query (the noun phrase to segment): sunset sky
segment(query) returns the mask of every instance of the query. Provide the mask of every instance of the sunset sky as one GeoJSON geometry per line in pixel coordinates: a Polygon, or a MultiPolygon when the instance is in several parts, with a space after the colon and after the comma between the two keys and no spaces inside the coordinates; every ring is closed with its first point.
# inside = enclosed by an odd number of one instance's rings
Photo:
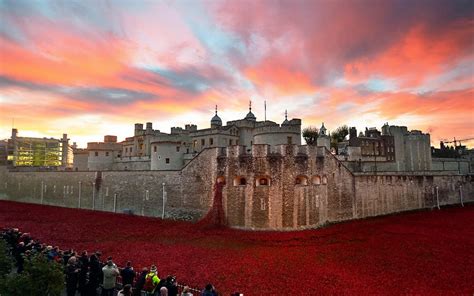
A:
{"type": "Polygon", "coordinates": [[[290,118],[301,118],[304,126],[324,124],[331,131],[343,124],[360,128],[381,127],[385,122],[431,133],[431,142],[437,146],[440,139],[465,138],[474,137],[474,1],[460,1],[411,0],[401,1],[359,0],[205,1],[145,1],[123,0],[64,1],[0,0],[0,140],[11,135],[12,119],[21,136],[60,137],[64,132],[82,147],[89,141],[100,141],[105,134],[117,135],[120,140],[132,135],[134,123],[152,121],[155,128],[169,133],[169,127],[195,123],[201,128],[208,128],[216,103],[223,122],[245,117],[251,98],[258,121],[263,119],[263,101],[267,100],[267,119],[282,123],[286,108],[290,118]]]}

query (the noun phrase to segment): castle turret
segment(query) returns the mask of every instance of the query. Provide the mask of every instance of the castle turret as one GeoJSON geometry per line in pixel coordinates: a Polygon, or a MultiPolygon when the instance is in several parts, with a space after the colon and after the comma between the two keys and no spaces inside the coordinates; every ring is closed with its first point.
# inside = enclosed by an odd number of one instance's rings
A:
{"type": "Polygon", "coordinates": [[[349,139],[356,138],[357,136],[357,131],[356,127],[351,127],[349,130],[349,139]]]}
{"type": "Polygon", "coordinates": [[[152,122],[147,122],[146,125],[146,134],[149,135],[153,134],[153,131],[152,122]]]}
{"type": "Polygon", "coordinates": [[[142,134],[143,130],[143,124],[137,123],[135,123],[134,135],[137,136],[142,134]]]}
{"type": "Polygon", "coordinates": [[[251,109],[252,111],[251,100],[249,103],[249,111],[245,118],[243,119],[250,121],[256,121],[256,116],[252,113],[251,109]]]}
{"type": "Polygon", "coordinates": [[[320,129],[320,135],[322,136],[326,136],[327,129],[325,128],[324,123],[323,121],[321,128],[320,129]]]}
{"type": "Polygon", "coordinates": [[[287,110],[285,110],[285,119],[282,123],[281,125],[283,126],[284,125],[288,125],[289,123],[288,119],[287,118],[287,110]]]}
{"type": "Polygon", "coordinates": [[[325,126],[324,125],[324,121],[321,126],[319,135],[317,139],[317,146],[324,147],[326,147],[329,151],[330,147],[330,137],[326,134],[327,130],[325,126]]]}
{"type": "Polygon", "coordinates": [[[217,106],[216,104],[215,110],[215,114],[213,118],[211,120],[211,128],[217,128],[222,126],[222,122],[221,118],[217,115],[217,106]]]}

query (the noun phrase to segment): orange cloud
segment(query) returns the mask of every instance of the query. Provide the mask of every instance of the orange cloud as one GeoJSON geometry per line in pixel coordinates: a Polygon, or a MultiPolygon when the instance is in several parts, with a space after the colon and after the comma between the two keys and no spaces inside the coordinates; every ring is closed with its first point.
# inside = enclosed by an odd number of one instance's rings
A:
{"type": "Polygon", "coordinates": [[[474,33],[474,21],[470,20],[462,20],[441,31],[437,32],[430,32],[427,28],[422,25],[415,26],[400,40],[392,45],[390,48],[374,57],[365,57],[352,61],[345,66],[345,78],[350,81],[359,82],[364,80],[372,76],[380,76],[397,79],[405,86],[411,87],[419,85],[429,76],[439,74],[446,70],[457,61],[468,56],[472,56],[474,45],[472,42],[472,37],[474,33]]]}
{"type": "Polygon", "coordinates": [[[243,72],[250,81],[260,89],[270,89],[277,95],[284,96],[297,95],[307,93],[313,93],[318,89],[312,84],[311,77],[302,70],[295,67],[292,62],[286,60],[288,58],[280,58],[277,56],[267,58],[256,65],[250,66],[243,70],[243,72]]]}
{"type": "Polygon", "coordinates": [[[0,74],[21,80],[25,80],[37,83],[68,85],[109,85],[108,80],[113,79],[115,75],[123,70],[128,59],[128,55],[126,47],[122,41],[112,38],[107,40],[95,41],[79,38],[58,30],[51,28],[54,39],[51,43],[44,41],[34,44],[30,49],[5,39],[0,39],[0,53],[3,62],[0,68],[0,74]]]}

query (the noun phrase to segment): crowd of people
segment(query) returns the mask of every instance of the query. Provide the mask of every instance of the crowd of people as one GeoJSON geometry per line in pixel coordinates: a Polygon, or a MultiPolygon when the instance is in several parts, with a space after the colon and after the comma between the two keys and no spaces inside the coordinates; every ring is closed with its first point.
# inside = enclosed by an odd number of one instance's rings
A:
{"type": "MultiPolygon", "coordinates": [[[[118,296],[144,295],[149,296],[215,296],[219,295],[212,284],[207,284],[204,289],[193,289],[187,286],[178,285],[175,275],[169,275],[165,278],[160,279],[157,268],[154,264],[149,268],[143,268],[139,273],[134,270],[129,260],[124,268],[119,268],[114,262],[112,257],[108,257],[104,263],[101,259],[102,253],[98,251],[91,254],[84,250],[80,254],[73,250],[62,250],[58,247],[50,246],[33,239],[29,233],[22,233],[17,228],[3,229],[0,237],[6,241],[9,251],[15,260],[18,274],[23,272],[25,263],[32,255],[41,254],[45,256],[48,261],[56,262],[64,266],[66,289],[68,296],[75,296],[77,292],[82,296],[114,296],[118,292],[118,296]]],[[[231,295],[244,295],[237,292],[231,295]]]]}

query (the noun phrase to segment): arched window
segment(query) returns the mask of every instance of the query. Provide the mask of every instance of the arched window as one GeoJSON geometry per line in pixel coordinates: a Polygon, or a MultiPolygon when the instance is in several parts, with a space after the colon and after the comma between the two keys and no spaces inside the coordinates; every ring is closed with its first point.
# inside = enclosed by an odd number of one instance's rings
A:
{"type": "Polygon", "coordinates": [[[260,186],[270,186],[270,179],[268,177],[264,176],[260,177],[257,177],[256,181],[256,185],[257,187],[260,186]]]}
{"type": "Polygon", "coordinates": [[[217,183],[221,183],[225,185],[226,181],[225,183],[225,177],[223,176],[219,176],[216,181],[217,183]]]}
{"type": "Polygon", "coordinates": [[[241,176],[238,176],[234,178],[233,183],[234,186],[246,186],[247,184],[246,178],[241,176]]]}
{"type": "Polygon", "coordinates": [[[313,176],[312,179],[312,184],[315,185],[320,185],[321,183],[321,177],[317,175],[315,176],[313,176]]]}
{"type": "Polygon", "coordinates": [[[322,178],[322,184],[325,185],[327,184],[327,177],[325,174],[322,178]]]}
{"type": "Polygon", "coordinates": [[[295,185],[307,186],[308,184],[308,178],[306,176],[302,175],[301,175],[297,177],[296,177],[295,181],[295,185]]]}

